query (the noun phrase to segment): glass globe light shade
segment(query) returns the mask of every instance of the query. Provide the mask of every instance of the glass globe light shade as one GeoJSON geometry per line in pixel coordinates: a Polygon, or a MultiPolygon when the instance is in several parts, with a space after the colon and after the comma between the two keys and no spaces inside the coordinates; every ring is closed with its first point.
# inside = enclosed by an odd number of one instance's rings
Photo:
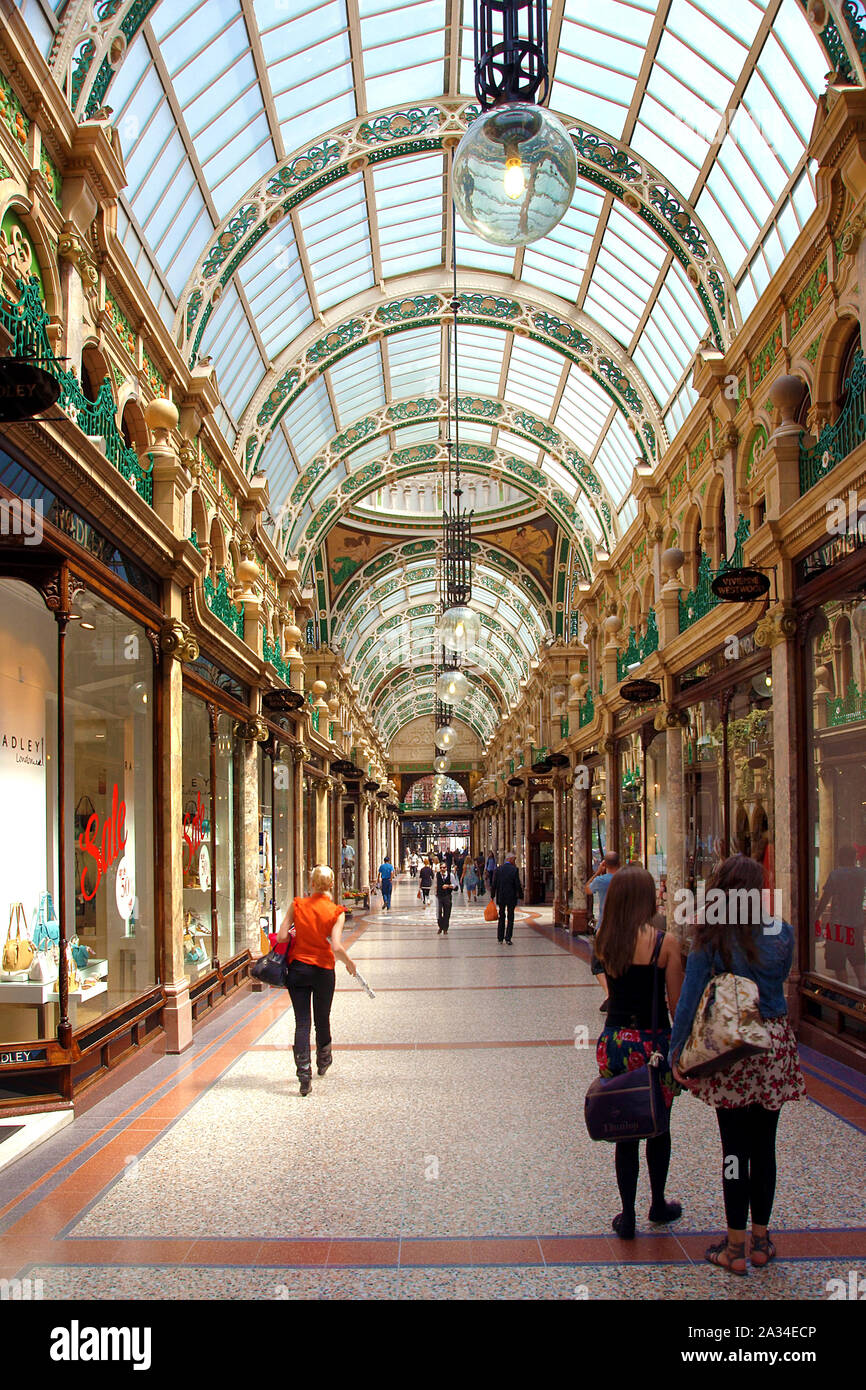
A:
{"type": "Polygon", "coordinates": [[[569,208],[576,185],[577,165],[574,144],[561,122],[547,110],[529,103],[513,102],[484,113],[471,124],[456,149],[452,175],[452,194],[458,212],[470,230],[486,241],[505,246],[526,245],[546,235],[557,225],[569,208]]]}
{"type": "Polygon", "coordinates": [[[450,757],[444,754],[438,756],[434,761],[434,767],[437,773],[444,774],[450,769],[451,763],[450,757]]]}
{"type": "Polygon", "coordinates": [[[476,646],[480,638],[480,620],[473,610],[463,605],[459,605],[444,611],[437,624],[437,635],[439,640],[447,650],[460,653],[465,652],[476,646]]]}
{"type": "Polygon", "coordinates": [[[437,747],[447,749],[453,745],[457,739],[457,734],[455,728],[449,724],[445,724],[436,728],[434,736],[437,747]]]}
{"type": "Polygon", "coordinates": [[[458,670],[445,670],[438,676],[436,684],[436,696],[443,704],[454,705],[465,699],[469,692],[469,682],[465,674],[458,670]]]}

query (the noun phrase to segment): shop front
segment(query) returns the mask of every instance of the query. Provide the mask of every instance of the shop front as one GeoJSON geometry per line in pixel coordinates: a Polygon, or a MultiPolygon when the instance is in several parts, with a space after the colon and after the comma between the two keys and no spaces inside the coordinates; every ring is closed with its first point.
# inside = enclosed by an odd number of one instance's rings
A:
{"type": "MultiPolygon", "coordinates": [[[[775,794],[773,736],[773,681],[769,651],[756,645],[753,632],[736,638],[737,660],[729,660],[722,650],[679,678],[678,706],[686,717],[682,726],[683,810],[683,884],[699,899],[712,874],[729,854],[744,854],[762,864],[765,890],[775,891],[775,794]]],[[[792,904],[776,903],[776,910],[790,918],[792,904]]]]}
{"type": "Polygon", "coordinates": [[[161,735],[157,673],[159,614],[157,584],[82,517],[76,531],[91,553],[66,540],[71,528],[46,522],[42,544],[30,551],[9,545],[0,554],[0,929],[3,933],[0,978],[0,1103],[33,1103],[71,1097],[73,1089],[102,1070],[161,1023],[163,938],[156,845],[158,820],[157,774],[161,735]]]}
{"type": "Polygon", "coordinates": [[[802,802],[800,938],[801,1035],[805,1040],[853,1061],[851,1051],[866,1052],[866,923],[863,916],[866,893],[866,550],[859,535],[842,537],[806,558],[797,569],[800,585],[797,594],[802,642],[802,730],[801,771],[805,792],[802,802]]]}

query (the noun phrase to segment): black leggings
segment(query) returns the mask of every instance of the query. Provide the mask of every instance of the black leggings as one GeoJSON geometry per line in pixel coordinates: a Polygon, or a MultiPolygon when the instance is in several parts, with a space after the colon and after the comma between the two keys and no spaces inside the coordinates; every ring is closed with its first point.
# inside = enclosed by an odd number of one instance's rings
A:
{"type": "Polygon", "coordinates": [[[300,961],[292,961],[287,970],[287,985],[295,1016],[294,1047],[302,1052],[309,1052],[311,1031],[311,1003],[315,1021],[317,1047],[321,1048],[331,1043],[330,1013],[335,987],[335,969],[327,969],[300,961]]]}
{"type": "MultiPolygon", "coordinates": [[[[623,1213],[628,1217],[632,1217],[634,1213],[639,1170],[640,1140],[628,1140],[615,1142],[615,1166],[623,1213]]],[[[671,1141],[669,1131],[646,1141],[646,1157],[650,1182],[652,1206],[661,1207],[665,1200],[665,1190],[671,1154],[671,1141]]]]}
{"type": "Polygon", "coordinates": [[[768,1226],[772,1211],[777,1175],[775,1144],[780,1111],[767,1109],[756,1104],[730,1109],[717,1108],[716,1112],[723,1150],[723,1191],[727,1224],[730,1229],[743,1230],[747,1227],[750,1209],[753,1225],[768,1226]]]}

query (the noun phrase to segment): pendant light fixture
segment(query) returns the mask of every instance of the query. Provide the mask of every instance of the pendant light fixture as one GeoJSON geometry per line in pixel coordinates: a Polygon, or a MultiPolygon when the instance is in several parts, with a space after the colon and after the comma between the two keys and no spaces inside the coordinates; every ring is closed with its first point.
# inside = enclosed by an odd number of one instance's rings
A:
{"type": "Polygon", "coordinates": [[[475,90],[483,113],[471,124],[456,150],[452,172],[452,196],[463,221],[478,236],[497,245],[526,245],[546,235],[561,220],[571,203],[578,173],[575,146],[561,122],[537,102],[546,100],[549,88],[547,18],[546,0],[474,0],[475,90]]]}

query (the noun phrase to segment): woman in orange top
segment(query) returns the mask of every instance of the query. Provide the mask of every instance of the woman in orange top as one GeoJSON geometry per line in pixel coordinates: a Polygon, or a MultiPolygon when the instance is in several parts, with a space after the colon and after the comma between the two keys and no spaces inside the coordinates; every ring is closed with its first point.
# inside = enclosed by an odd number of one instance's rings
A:
{"type": "Polygon", "coordinates": [[[338,956],[352,976],[357,968],[341,945],[346,911],[333,900],[335,877],[330,867],[322,865],[312,869],[310,896],[294,899],[288,909],[277,936],[278,942],[285,942],[295,928],[289,947],[286,980],[295,1016],[294,1058],[302,1096],[309,1094],[312,1088],[310,1040],[311,1032],[311,1004],[315,1022],[318,1075],[323,1076],[332,1061],[330,1015],[335,986],[335,963],[338,956]]]}

